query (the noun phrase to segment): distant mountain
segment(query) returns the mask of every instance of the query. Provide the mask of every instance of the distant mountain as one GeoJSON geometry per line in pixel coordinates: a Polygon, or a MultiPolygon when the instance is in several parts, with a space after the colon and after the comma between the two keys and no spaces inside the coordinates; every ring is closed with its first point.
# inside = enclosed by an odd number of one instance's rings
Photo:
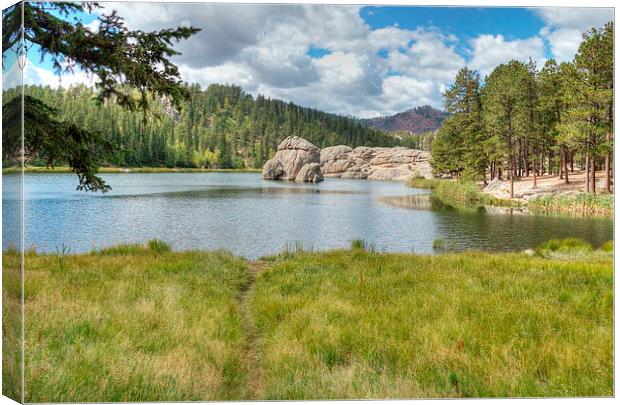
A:
{"type": "Polygon", "coordinates": [[[389,116],[366,119],[361,120],[362,124],[372,128],[387,131],[409,132],[411,134],[418,134],[435,131],[440,127],[442,123],[449,115],[449,113],[436,109],[428,105],[418,107],[399,113],[389,116]]]}

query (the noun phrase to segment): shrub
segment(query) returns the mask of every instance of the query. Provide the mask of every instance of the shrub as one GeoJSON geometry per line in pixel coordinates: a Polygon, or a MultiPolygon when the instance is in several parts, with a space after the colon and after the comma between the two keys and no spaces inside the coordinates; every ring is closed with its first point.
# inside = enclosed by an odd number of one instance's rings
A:
{"type": "Polygon", "coordinates": [[[440,180],[438,179],[413,178],[410,182],[410,186],[414,188],[425,189],[431,189],[431,190],[435,189],[440,180]]]}
{"type": "Polygon", "coordinates": [[[356,250],[366,250],[372,252],[373,252],[377,249],[375,249],[375,245],[371,243],[369,243],[362,239],[351,240],[351,249],[356,250]]]}
{"type": "Polygon", "coordinates": [[[542,256],[555,257],[568,256],[568,257],[585,255],[590,253],[594,250],[591,244],[583,240],[575,238],[567,238],[565,239],[552,239],[541,244],[536,250],[537,253],[542,256]]]}

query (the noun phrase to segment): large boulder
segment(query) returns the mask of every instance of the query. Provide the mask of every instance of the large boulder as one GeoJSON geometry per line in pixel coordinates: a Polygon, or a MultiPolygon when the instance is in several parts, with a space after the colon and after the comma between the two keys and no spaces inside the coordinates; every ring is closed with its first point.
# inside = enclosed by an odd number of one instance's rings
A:
{"type": "Polygon", "coordinates": [[[300,182],[311,182],[315,183],[318,182],[323,181],[323,175],[321,169],[320,163],[306,163],[300,170],[297,174],[295,181],[300,182]]]}
{"type": "Polygon", "coordinates": [[[394,180],[406,181],[414,177],[433,178],[430,162],[431,157],[430,152],[402,147],[371,147],[361,146],[354,149],[345,145],[332,146],[319,150],[316,146],[304,139],[297,137],[288,137],[279,146],[274,158],[268,161],[263,168],[263,178],[274,180],[278,179],[305,182],[314,182],[323,181],[323,176],[351,179],[394,180]]]}
{"type": "Polygon", "coordinates": [[[415,177],[433,178],[432,169],[430,165],[430,152],[402,147],[369,147],[361,146],[354,149],[343,145],[321,149],[321,165],[323,173],[326,177],[336,177],[350,179],[395,180],[408,180],[415,177]]]}
{"type": "Polygon", "coordinates": [[[338,177],[354,164],[354,162],[351,153],[353,149],[351,147],[344,145],[338,145],[325,148],[322,149],[320,153],[320,163],[323,174],[327,177],[338,177]]]}
{"type": "Polygon", "coordinates": [[[280,144],[274,157],[266,163],[261,174],[264,179],[273,180],[310,181],[315,182],[323,180],[323,176],[320,167],[320,149],[305,139],[295,136],[288,137],[280,144]],[[301,176],[299,175],[303,168],[310,164],[317,164],[305,168],[301,176]]]}

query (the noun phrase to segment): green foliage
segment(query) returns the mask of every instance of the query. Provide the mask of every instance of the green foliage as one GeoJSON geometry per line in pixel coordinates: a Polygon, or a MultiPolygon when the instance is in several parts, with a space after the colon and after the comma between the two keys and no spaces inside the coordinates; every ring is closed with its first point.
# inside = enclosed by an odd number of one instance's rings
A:
{"type": "Polygon", "coordinates": [[[436,174],[443,174],[448,173],[455,177],[461,177],[474,180],[484,180],[488,163],[484,150],[487,134],[482,125],[482,110],[479,74],[464,67],[458,73],[453,84],[444,94],[446,110],[453,115],[445,120],[433,141],[432,148],[433,159],[431,163],[436,174]]]}
{"type": "Polygon", "coordinates": [[[597,195],[589,193],[565,193],[561,194],[545,194],[534,198],[528,201],[528,209],[534,213],[543,213],[560,214],[576,216],[599,216],[612,217],[614,208],[614,196],[609,194],[597,195]]]}
{"type": "Polygon", "coordinates": [[[546,242],[537,247],[536,252],[538,255],[546,257],[567,258],[583,256],[590,254],[593,250],[592,245],[583,240],[575,238],[568,238],[564,239],[553,239],[546,242]]]}
{"type": "MultiPolygon", "coordinates": [[[[547,61],[540,71],[532,60],[527,63],[514,60],[496,67],[484,80],[484,85],[480,86],[477,73],[466,68],[457,73],[454,84],[444,93],[446,109],[452,115],[437,132],[432,148],[433,156],[432,165],[436,174],[449,174],[455,178],[480,181],[490,174],[492,178],[508,176],[511,182],[520,177],[555,172],[567,172],[568,160],[582,169],[598,167],[600,171],[603,159],[608,166],[613,144],[613,21],[603,27],[586,32],[573,62],[558,63],[552,59],[547,61]]],[[[592,175],[588,183],[593,191],[595,182],[592,175]]]]}
{"type": "Polygon", "coordinates": [[[142,166],[225,169],[232,168],[261,167],[275,152],[279,143],[288,135],[298,135],[321,147],[339,144],[375,146],[392,146],[398,143],[398,139],[386,133],[365,127],[355,120],[259,96],[255,98],[245,93],[237,86],[212,85],[203,90],[199,85],[186,86],[191,98],[181,104],[181,112],[173,110],[164,99],[153,98],[149,108],[160,119],[148,119],[145,123],[143,113],[128,111],[113,103],[97,106],[93,99],[97,93],[84,86],[76,86],[66,90],[35,86],[26,86],[25,93],[47,104],[57,106],[61,118],[94,132],[101,133],[106,140],[117,146],[115,153],[106,157],[105,163],[119,166],[134,167],[142,166]]]}
{"type": "Polygon", "coordinates": [[[411,178],[409,185],[414,188],[424,189],[428,189],[432,190],[435,189],[441,180],[437,179],[436,179],[414,178],[412,180],[411,178]]]}
{"type": "Polygon", "coordinates": [[[157,253],[161,253],[170,252],[172,247],[162,240],[154,239],[147,242],[147,245],[150,251],[157,253]]]}
{"type": "Polygon", "coordinates": [[[375,245],[366,241],[362,239],[356,239],[351,241],[351,249],[356,250],[363,250],[367,251],[374,252],[376,249],[375,245]]]}
{"type": "Polygon", "coordinates": [[[70,254],[71,248],[64,244],[60,247],[56,247],[56,256],[58,265],[57,270],[61,272],[65,272],[67,269],[68,255],[70,254]]]}
{"type": "MultiPolygon", "coordinates": [[[[97,93],[93,95],[99,105],[111,101],[131,111],[141,110],[145,122],[153,95],[167,100],[178,108],[190,93],[182,84],[178,68],[169,59],[178,54],[172,47],[173,43],[188,38],[200,30],[193,27],[182,27],[151,32],[128,29],[123,20],[115,11],[99,16],[99,29],[92,30],[69,19],[74,13],[89,13],[101,7],[96,3],[60,2],[20,2],[3,10],[3,63],[5,53],[13,48],[17,53],[28,52],[35,44],[40,57],[51,59],[55,71],[59,74],[78,68],[96,78],[97,93]]],[[[103,150],[108,150],[111,144],[100,136],[98,131],[88,130],[73,120],[58,120],[58,109],[28,94],[24,99],[24,141],[27,158],[43,159],[48,166],[58,162],[68,164],[79,177],[78,190],[105,191],[110,188],[95,174],[103,150]]],[[[21,95],[22,88],[12,90],[16,94],[5,98],[9,102],[3,106],[3,134],[3,160],[21,160],[21,116],[22,112],[21,95]]]]}
{"type": "Polygon", "coordinates": [[[74,173],[78,175],[79,183],[76,189],[90,191],[106,191],[110,188],[96,173],[96,169],[100,162],[112,153],[113,147],[110,142],[102,137],[101,133],[95,130],[86,130],[72,122],[58,120],[59,111],[38,99],[29,95],[23,96],[23,105],[21,95],[13,95],[17,90],[4,93],[10,100],[2,105],[3,117],[3,149],[3,159],[7,161],[21,155],[21,141],[20,137],[23,113],[25,159],[30,159],[34,157],[42,160],[49,166],[53,166],[55,162],[67,162],[74,173]]]}
{"type": "Polygon", "coordinates": [[[614,245],[613,240],[611,240],[602,245],[600,249],[604,252],[611,253],[613,252],[613,247],[614,245]]]}

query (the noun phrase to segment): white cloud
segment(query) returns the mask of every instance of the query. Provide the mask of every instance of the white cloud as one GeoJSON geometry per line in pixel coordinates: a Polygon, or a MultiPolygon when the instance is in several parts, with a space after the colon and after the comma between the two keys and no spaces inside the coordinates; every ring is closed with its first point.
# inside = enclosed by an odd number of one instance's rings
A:
{"type": "Polygon", "coordinates": [[[500,64],[508,62],[513,59],[526,62],[531,58],[540,66],[544,63],[544,44],[542,38],[535,37],[519,40],[508,41],[501,35],[481,35],[471,41],[471,52],[472,56],[469,65],[470,67],[479,71],[482,77],[490,73],[494,68],[500,64]]]}
{"type": "MultiPolygon", "coordinates": [[[[174,47],[183,54],[174,58],[185,81],[199,83],[204,86],[214,83],[236,84],[252,94],[260,94],[335,113],[366,117],[391,114],[424,104],[442,108],[441,93],[450,85],[459,69],[466,65],[480,71],[482,78],[498,65],[513,59],[527,61],[530,57],[542,66],[546,39],[555,55],[568,55],[574,52],[585,26],[600,25],[609,15],[609,11],[562,9],[535,9],[546,25],[539,35],[524,39],[509,40],[500,35],[481,35],[460,46],[467,48],[464,55],[456,50],[458,38],[429,25],[407,30],[396,25],[373,29],[361,19],[359,6],[235,4],[123,3],[103,3],[106,11],[117,10],[131,29],[152,30],[191,25],[201,28],[201,32],[174,47]],[[311,47],[327,49],[328,53],[319,58],[311,58],[307,53],[311,47]]],[[[58,86],[58,76],[41,68],[30,69],[30,80],[58,86]]],[[[62,84],[80,83],[89,79],[79,71],[74,77],[62,77],[62,84]]],[[[88,25],[96,30],[98,22],[88,25]]]]}
{"type": "Polygon", "coordinates": [[[68,72],[64,73],[60,76],[51,70],[40,67],[28,60],[24,69],[24,85],[36,85],[49,86],[55,88],[62,87],[67,88],[79,84],[83,84],[90,87],[94,87],[96,80],[96,76],[90,75],[77,68],[72,72],[68,72]]]}
{"type": "Polygon", "coordinates": [[[572,60],[577,51],[582,39],[582,34],[586,31],[592,28],[600,28],[606,23],[614,19],[613,9],[609,8],[571,8],[549,7],[545,8],[536,9],[535,12],[545,23],[545,27],[541,30],[540,34],[549,44],[553,57],[560,61],[568,61],[572,60]]]}
{"type": "Polygon", "coordinates": [[[191,24],[203,28],[201,32],[176,47],[183,55],[176,57],[183,79],[189,82],[197,81],[204,86],[213,83],[235,83],[254,95],[258,93],[337,113],[360,116],[390,114],[427,103],[441,108],[442,103],[439,90],[452,80],[464,60],[456,53],[451,44],[455,39],[432,28],[412,30],[389,27],[373,30],[361,19],[358,6],[269,5],[223,5],[209,4],[181,5],[126,3],[107,3],[108,11],[114,8],[124,17],[130,28],[148,30],[191,24]],[[306,54],[311,47],[328,49],[330,53],[320,58],[312,58],[306,54]],[[390,52],[387,58],[379,57],[376,52],[385,49],[390,52]]]}

